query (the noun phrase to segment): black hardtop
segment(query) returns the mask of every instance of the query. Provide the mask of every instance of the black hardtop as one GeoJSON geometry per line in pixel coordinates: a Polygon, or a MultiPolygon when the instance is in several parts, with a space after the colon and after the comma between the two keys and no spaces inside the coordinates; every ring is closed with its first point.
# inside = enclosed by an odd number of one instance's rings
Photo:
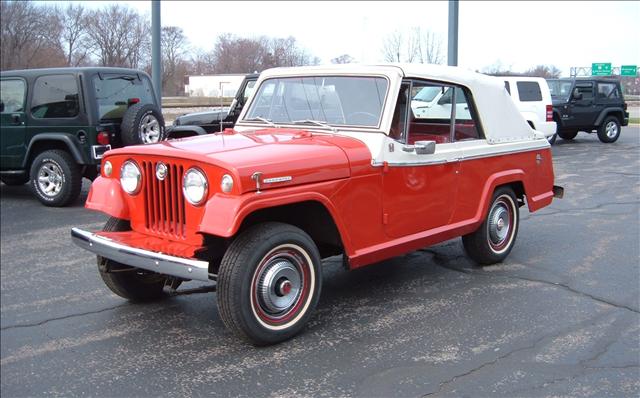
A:
{"type": "Polygon", "coordinates": [[[614,83],[619,83],[619,80],[613,77],[591,76],[593,77],[580,76],[582,77],[576,77],[548,79],[546,80],[553,81],[574,81],[578,82],[591,81],[601,82],[614,83]]]}
{"type": "Polygon", "coordinates": [[[33,69],[11,70],[0,72],[0,77],[17,77],[32,78],[44,75],[71,73],[75,74],[92,75],[97,73],[130,74],[139,74],[149,76],[143,71],[129,68],[113,67],[60,67],[58,68],[43,68],[33,69]]]}

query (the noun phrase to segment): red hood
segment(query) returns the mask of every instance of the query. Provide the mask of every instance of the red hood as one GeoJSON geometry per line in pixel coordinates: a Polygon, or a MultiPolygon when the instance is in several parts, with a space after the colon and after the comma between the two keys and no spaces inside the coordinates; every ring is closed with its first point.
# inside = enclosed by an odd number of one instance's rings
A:
{"type": "Polygon", "coordinates": [[[349,158],[346,153],[358,147],[360,153],[364,150],[368,153],[365,144],[352,138],[327,134],[313,133],[303,130],[279,129],[267,129],[246,133],[239,133],[228,130],[224,133],[167,141],[152,145],[127,147],[108,152],[109,156],[118,154],[145,155],[191,159],[197,162],[204,162],[227,170],[240,179],[243,192],[255,190],[255,182],[250,177],[257,172],[262,173],[262,180],[272,178],[291,177],[291,181],[264,184],[262,188],[278,187],[346,178],[351,175],[349,158]]]}

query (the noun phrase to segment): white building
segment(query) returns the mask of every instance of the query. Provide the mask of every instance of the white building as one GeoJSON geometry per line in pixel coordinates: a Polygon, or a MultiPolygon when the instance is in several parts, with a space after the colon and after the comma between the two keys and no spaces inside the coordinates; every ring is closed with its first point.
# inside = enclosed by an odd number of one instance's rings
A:
{"type": "Polygon", "coordinates": [[[234,97],[244,78],[245,74],[220,74],[218,75],[203,75],[185,76],[185,95],[192,97],[221,97],[234,97]]]}

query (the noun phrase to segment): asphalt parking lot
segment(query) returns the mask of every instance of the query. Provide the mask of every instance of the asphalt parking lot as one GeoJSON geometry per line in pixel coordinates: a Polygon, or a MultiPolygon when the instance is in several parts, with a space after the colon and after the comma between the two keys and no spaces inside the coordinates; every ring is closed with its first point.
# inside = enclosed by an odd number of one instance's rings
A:
{"type": "MultiPolygon", "coordinates": [[[[269,348],[255,348],[238,340],[225,329],[217,313],[216,295],[212,293],[180,295],[155,304],[133,305],[109,292],[99,277],[93,256],[70,243],[69,230],[73,225],[92,230],[101,228],[107,217],[84,209],[79,201],[72,207],[56,209],[41,206],[26,187],[1,186],[1,343],[0,364],[2,396],[166,396],[170,395],[271,396],[594,396],[637,397],[640,393],[640,127],[624,127],[620,140],[614,144],[601,144],[595,135],[580,134],[572,143],[559,139],[553,149],[557,184],[565,187],[565,198],[532,215],[523,210],[517,244],[504,264],[483,268],[476,267],[465,257],[459,238],[350,273],[341,268],[339,257],[326,260],[322,295],[317,312],[304,332],[293,340],[269,348]]],[[[81,201],[85,200],[89,184],[85,184],[81,201]]]]}

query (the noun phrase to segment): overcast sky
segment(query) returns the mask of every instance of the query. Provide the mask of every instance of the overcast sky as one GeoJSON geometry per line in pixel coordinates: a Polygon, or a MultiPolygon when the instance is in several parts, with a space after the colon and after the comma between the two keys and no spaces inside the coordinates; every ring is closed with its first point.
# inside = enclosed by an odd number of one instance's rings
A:
{"type": "MultiPolygon", "coordinates": [[[[538,64],[554,64],[568,75],[570,66],[590,66],[592,62],[611,62],[614,66],[640,64],[640,2],[634,1],[544,1],[536,2],[514,1],[459,1],[459,66],[471,69],[480,69],[498,63],[515,71],[522,71],[538,64]]],[[[382,44],[385,37],[393,31],[415,26],[441,34],[443,56],[447,51],[447,33],[448,1],[401,2],[397,1],[334,1],[330,2],[290,1],[229,2],[221,1],[163,1],[161,5],[162,26],[179,26],[183,29],[192,46],[210,51],[218,34],[231,33],[245,37],[265,35],[276,37],[292,36],[313,55],[318,56],[324,64],[341,54],[349,54],[359,62],[370,63],[383,61],[382,44]]],[[[122,1],[139,11],[151,13],[151,1],[122,1]]],[[[104,6],[112,1],[82,2],[91,8],[104,6]]]]}

